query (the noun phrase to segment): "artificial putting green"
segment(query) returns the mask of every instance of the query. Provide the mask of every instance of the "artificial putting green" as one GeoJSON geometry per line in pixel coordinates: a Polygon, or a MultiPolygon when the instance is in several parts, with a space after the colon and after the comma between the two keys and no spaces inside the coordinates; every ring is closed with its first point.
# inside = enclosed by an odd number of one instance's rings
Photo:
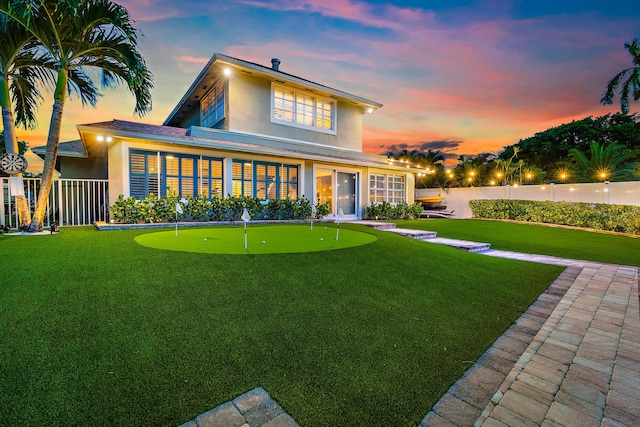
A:
{"type": "Polygon", "coordinates": [[[320,224],[310,225],[251,225],[247,226],[247,248],[244,247],[244,230],[243,226],[231,227],[185,228],[178,227],[177,234],[175,229],[159,232],[143,234],[135,237],[135,241],[142,246],[165,250],[219,254],[261,254],[315,252],[346,248],[364,245],[375,241],[377,237],[372,234],[320,224]]]}

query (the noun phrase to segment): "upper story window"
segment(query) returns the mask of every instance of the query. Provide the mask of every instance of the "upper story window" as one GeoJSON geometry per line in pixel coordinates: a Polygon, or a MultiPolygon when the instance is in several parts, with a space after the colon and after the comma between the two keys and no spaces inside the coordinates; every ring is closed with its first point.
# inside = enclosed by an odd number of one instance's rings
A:
{"type": "Polygon", "coordinates": [[[224,82],[221,81],[212,88],[201,100],[201,127],[212,127],[225,117],[225,103],[224,82]]]}
{"type": "Polygon", "coordinates": [[[272,121],[276,123],[333,134],[337,133],[336,132],[335,124],[336,120],[336,103],[329,99],[316,96],[306,92],[273,84],[272,89],[272,121]]]}

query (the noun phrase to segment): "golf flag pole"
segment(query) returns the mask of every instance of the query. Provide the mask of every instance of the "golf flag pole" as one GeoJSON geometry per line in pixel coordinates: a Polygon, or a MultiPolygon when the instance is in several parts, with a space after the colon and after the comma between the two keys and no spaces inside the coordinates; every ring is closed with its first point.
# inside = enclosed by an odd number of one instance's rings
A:
{"type": "Polygon", "coordinates": [[[177,202],[175,207],[176,213],[176,225],[175,236],[178,236],[178,214],[182,214],[183,212],[183,211],[179,202],[177,202]]]}
{"type": "Polygon", "coordinates": [[[246,249],[248,248],[247,237],[247,224],[250,220],[251,219],[249,214],[246,208],[244,208],[243,213],[241,218],[244,224],[244,248],[246,249]]]}
{"type": "Polygon", "coordinates": [[[337,222],[338,226],[336,232],[336,241],[340,240],[339,239],[340,221],[341,217],[345,215],[344,214],[342,208],[340,208],[338,209],[337,218],[337,222]]]}

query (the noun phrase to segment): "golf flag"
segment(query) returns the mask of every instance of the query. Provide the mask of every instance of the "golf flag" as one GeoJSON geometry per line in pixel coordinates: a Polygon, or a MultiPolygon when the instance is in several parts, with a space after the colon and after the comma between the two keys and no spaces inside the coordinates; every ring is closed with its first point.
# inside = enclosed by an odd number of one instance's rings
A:
{"type": "Polygon", "coordinates": [[[183,210],[179,202],[177,202],[175,207],[176,213],[176,224],[175,235],[178,236],[178,214],[183,214],[183,210]]]}
{"type": "Polygon", "coordinates": [[[246,208],[244,208],[241,218],[244,224],[244,248],[246,249],[248,248],[247,237],[247,224],[250,220],[251,219],[249,214],[246,208]]]}
{"type": "Polygon", "coordinates": [[[246,208],[244,208],[243,213],[241,217],[242,221],[245,223],[249,222],[251,218],[246,208]]]}
{"type": "Polygon", "coordinates": [[[344,215],[342,208],[340,208],[338,209],[337,218],[337,222],[338,226],[336,232],[336,241],[339,240],[339,234],[340,220],[344,215]]]}

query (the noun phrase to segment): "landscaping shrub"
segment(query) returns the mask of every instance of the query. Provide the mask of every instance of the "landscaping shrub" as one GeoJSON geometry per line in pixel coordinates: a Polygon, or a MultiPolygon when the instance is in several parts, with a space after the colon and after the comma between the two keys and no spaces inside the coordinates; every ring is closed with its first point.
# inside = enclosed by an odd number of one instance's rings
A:
{"type": "Polygon", "coordinates": [[[410,205],[403,201],[394,205],[386,201],[379,203],[372,203],[366,210],[367,217],[370,219],[379,220],[413,219],[419,218],[423,210],[422,204],[416,203],[410,205]]]}
{"type": "MultiPolygon", "coordinates": [[[[181,203],[184,214],[185,217],[189,217],[195,221],[206,221],[210,219],[213,215],[212,209],[213,205],[212,201],[202,195],[197,196],[192,198],[188,198],[186,203],[181,203]]],[[[168,222],[167,220],[162,222],[168,222]]]]}
{"type": "Polygon", "coordinates": [[[318,201],[316,205],[315,218],[318,219],[322,219],[328,215],[329,215],[331,211],[330,209],[329,202],[327,202],[323,204],[318,200],[318,201]]]}
{"type": "Polygon", "coordinates": [[[622,232],[632,234],[640,234],[640,207],[636,206],[588,203],[495,199],[497,200],[471,200],[470,205],[474,218],[499,219],[567,225],[600,230],[622,232]]]}
{"type": "MultiPolygon", "coordinates": [[[[173,222],[177,219],[191,221],[240,221],[244,208],[248,210],[252,220],[268,219],[283,220],[303,220],[313,217],[313,212],[311,203],[307,198],[293,199],[269,200],[266,204],[258,198],[244,197],[213,198],[209,199],[202,195],[179,200],[176,196],[165,196],[158,198],[152,194],[143,199],[138,200],[133,197],[125,198],[122,194],[109,209],[112,221],[119,223],[156,223],[173,222]],[[176,206],[178,202],[184,213],[176,215],[176,206]]],[[[329,203],[316,205],[315,218],[322,219],[330,213],[329,203]]]]}

